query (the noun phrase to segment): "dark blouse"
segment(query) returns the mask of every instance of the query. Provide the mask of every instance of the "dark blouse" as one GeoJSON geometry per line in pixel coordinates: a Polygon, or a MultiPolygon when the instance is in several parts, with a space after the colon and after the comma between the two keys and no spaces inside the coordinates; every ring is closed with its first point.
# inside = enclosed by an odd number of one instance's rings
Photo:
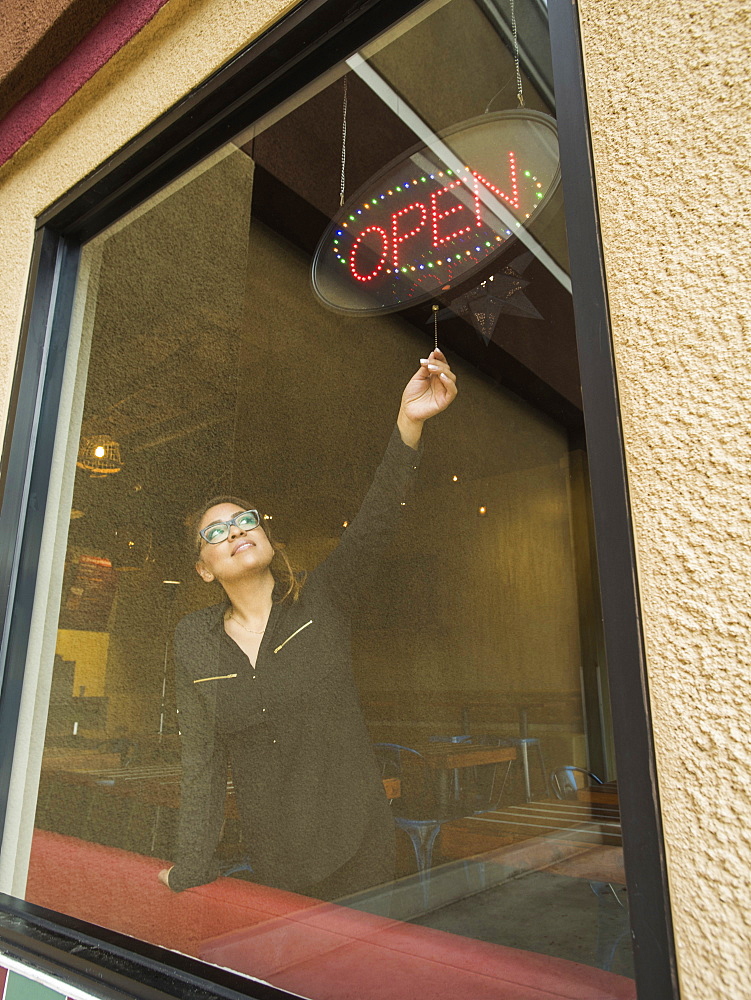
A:
{"type": "Polygon", "coordinates": [[[393,839],[393,824],[360,706],[352,672],[349,621],[358,601],[367,595],[377,561],[396,532],[420,453],[405,446],[396,427],[368,494],[334,552],[309,575],[298,600],[274,603],[254,666],[224,631],[225,602],[190,614],[177,623],[174,646],[183,774],[176,860],[168,880],[175,891],[212,881],[219,873],[215,853],[222,827],[228,762],[232,763],[240,816],[255,878],[265,883],[293,890],[322,880],[345,864],[367,837],[393,839]],[[236,774],[239,760],[244,760],[242,773],[236,774]]]}

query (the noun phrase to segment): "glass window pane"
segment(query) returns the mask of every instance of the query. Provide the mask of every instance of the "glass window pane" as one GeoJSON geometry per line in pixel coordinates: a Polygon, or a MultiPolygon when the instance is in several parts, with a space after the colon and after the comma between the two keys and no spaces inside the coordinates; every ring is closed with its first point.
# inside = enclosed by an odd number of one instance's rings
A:
{"type": "Polygon", "coordinates": [[[397,983],[434,996],[528,996],[631,997],[635,995],[576,348],[544,5],[517,0],[518,52],[508,5],[500,0],[451,0],[428,3],[85,247],[66,381],[29,664],[45,741],[32,744],[26,781],[38,789],[10,858],[28,900],[311,996],[390,996],[397,983]]]}

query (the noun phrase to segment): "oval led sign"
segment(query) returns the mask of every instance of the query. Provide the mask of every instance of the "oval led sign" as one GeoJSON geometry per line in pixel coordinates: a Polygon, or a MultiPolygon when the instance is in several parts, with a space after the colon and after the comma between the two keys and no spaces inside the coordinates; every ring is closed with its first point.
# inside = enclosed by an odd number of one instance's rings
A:
{"type": "Polygon", "coordinates": [[[316,294],[326,306],[342,312],[367,315],[393,311],[473,286],[492,270],[493,261],[512,239],[534,244],[534,227],[560,183],[556,121],[543,113],[520,109],[484,115],[452,128],[391,163],[351,198],[325,230],[312,261],[312,282],[316,294]]]}

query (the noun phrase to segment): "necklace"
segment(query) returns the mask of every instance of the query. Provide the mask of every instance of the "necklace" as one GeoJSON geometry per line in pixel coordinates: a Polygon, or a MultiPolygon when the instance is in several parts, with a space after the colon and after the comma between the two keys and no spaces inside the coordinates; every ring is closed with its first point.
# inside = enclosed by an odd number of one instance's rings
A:
{"type": "Polygon", "coordinates": [[[234,608],[230,608],[226,620],[232,619],[240,628],[249,633],[261,635],[265,632],[265,627],[260,630],[255,630],[243,625],[240,621],[234,618],[234,608]]]}

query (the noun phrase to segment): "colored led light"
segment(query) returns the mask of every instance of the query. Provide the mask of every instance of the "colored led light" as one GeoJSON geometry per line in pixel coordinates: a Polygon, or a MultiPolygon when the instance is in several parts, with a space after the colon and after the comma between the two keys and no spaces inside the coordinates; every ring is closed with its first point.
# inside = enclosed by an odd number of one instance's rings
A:
{"type": "Polygon", "coordinates": [[[389,237],[385,230],[378,226],[369,226],[358,235],[353,243],[349,259],[350,272],[357,281],[366,282],[373,280],[382,270],[389,251],[390,243],[389,237]],[[377,233],[381,239],[381,255],[375,268],[372,272],[362,275],[356,268],[356,258],[357,252],[365,237],[370,232],[377,233]]]}
{"type": "Polygon", "coordinates": [[[391,216],[393,243],[393,260],[394,266],[398,266],[398,256],[399,246],[408,239],[414,236],[423,229],[427,220],[427,209],[425,205],[420,202],[415,202],[395,213],[391,216]],[[408,232],[403,233],[399,233],[398,228],[398,221],[402,216],[415,211],[419,209],[420,215],[420,221],[417,226],[408,232]]]}
{"type": "Polygon", "coordinates": [[[509,173],[511,185],[511,195],[502,191],[491,182],[475,171],[472,170],[476,218],[478,227],[482,224],[481,213],[481,201],[479,189],[479,184],[481,184],[516,209],[520,208],[519,192],[516,173],[516,161],[514,152],[510,150],[508,154],[509,166],[509,173]]]}
{"type": "Polygon", "coordinates": [[[433,247],[437,247],[458,237],[470,231],[471,226],[464,227],[443,236],[439,236],[438,224],[443,219],[447,218],[457,212],[466,210],[461,203],[457,202],[448,209],[442,212],[438,210],[438,199],[444,194],[461,185],[461,181],[455,180],[442,188],[432,193],[430,199],[431,207],[433,238],[433,247]]]}
{"type": "MultiPolygon", "coordinates": [[[[448,168],[426,175],[417,175],[369,199],[348,218],[353,221],[387,198],[430,180],[434,182],[429,202],[415,201],[391,215],[391,226],[368,226],[351,242],[354,236],[349,238],[351,249],[343,255],[340,238],[331,239],[337,260],[349,264],[353,280],[366,284],[385,272],[394,278],[449,265],[449,274],[442,280],[450,281],[482,258],[485,250],[513,235],[510,229],[504,229],[505,236],[493,232],[492,202],[486,205],[488,191],[514,208],[519,220],[525,207],[527,220],[545,196],[542,183],[528,170],[518,172],[525,177],[532,178],[536,189],[524,191],[524,199],[535,204],[523,206],[517,179],[517,165],[514,151],[508,151],[508,181],[504,183],[504,190],[466,165],[460,172],[448,168]],[[454,251],[446,258],[425,260],[432,254],[428,240],[432,237],[432,249],[454,242],[454,251]],[[466,210],[470,213],[461,219],[471,223],[451,231],[450,216],[466,210]],[[452,196],[450,191],[463,185],[474,198],[474,206],[458,191],[452,196]],[[472,234],[476,228],[489,238],[474,244],[479,232],[472,234]],[[403,264],[399,256],[411,257],[417,264],[403,264]]],[[[421,282],[419,276],[403,285],[400,295],[412,297],[420,294],[421,282]]],[[[341,221],[335,237],[343,237],[347,222],[341,221]]],[[[517,220],[514,227],[519,228],[524,224],[517,220]]]]}

